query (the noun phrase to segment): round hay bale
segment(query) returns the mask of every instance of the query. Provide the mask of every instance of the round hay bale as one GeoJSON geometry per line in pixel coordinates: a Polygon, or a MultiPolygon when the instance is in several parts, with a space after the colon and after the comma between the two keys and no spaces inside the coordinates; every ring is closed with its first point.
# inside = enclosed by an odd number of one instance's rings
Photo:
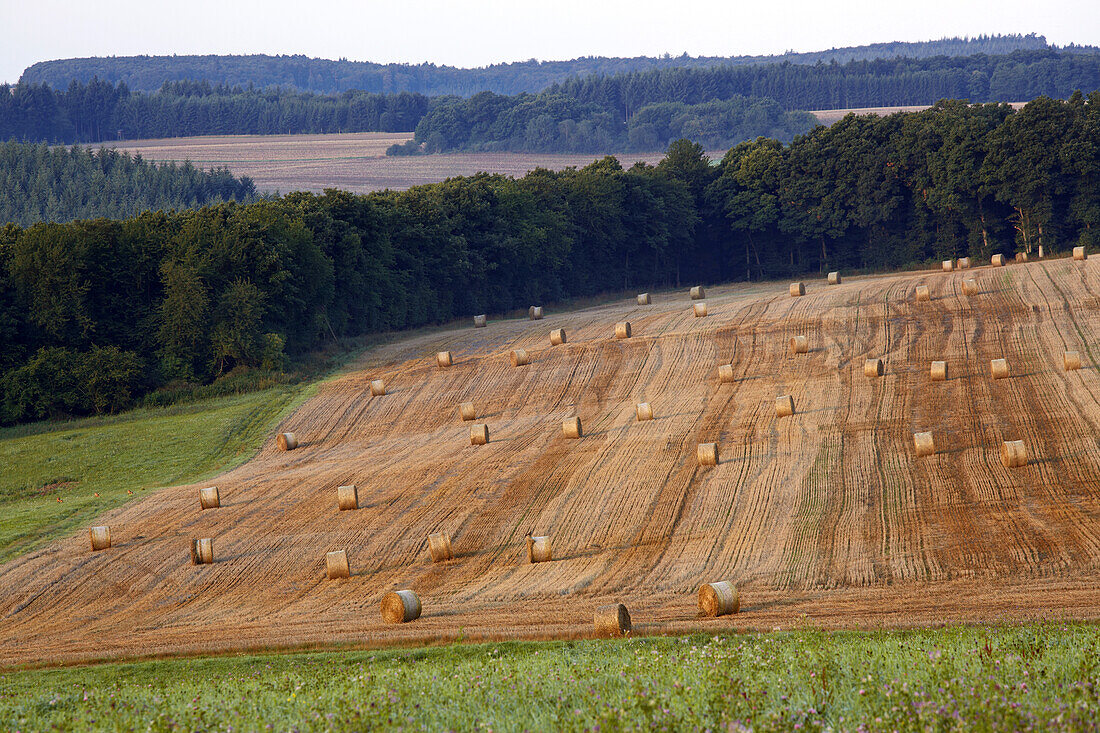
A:
{"type": "Polygon", "coordinates": [[[1028,463],[1028,457],[1025,444],[1022,440],[1016,440],[1014,441],[1004,441],[1001,448],[1001,461],[1004,466],[1010,468],[1025,467],[1028,463]]]}
{"type": "Polygon", "coordinates": [[[551,538],[548,536],[536,536],[528,535],[526,540],[529,563],[548,562],[552,560],[552,555],[551,538]]]}
{"type": "Polygon", "coordinates": [[[439,368],[450,368],[453,364],[453,358],[450,351],[439,351],[436,356],[437,364],[439,368]]]}
{"type": "Polygon", "coordinates": [[[459,405],[459,410],[462,421],[469,421],[477,419],[477,414],[475,406],[473,402],[464,402],[459,405]]]}
{"type": "Polygon", "coordinates": [[[516,349],[511,352],[510,359],[513,367],[517,367],[529,364],[529,356],[525,349],[516,349]]]}
{"type": "Polygon", "coordinates": [[[915,453],[919,457],[923,457],[931,455],[935,453],[935,447],[932,432],[921,432],[914,434],[915,453]]]}
{"type": "Polygon", "coordinates": [[[806,291],[805,286],[803,282],[796,282],[790,284],[789,289],[789,294],[793,297],[797,297],[804,296],[806,291]]]}
{"type": "Polygon", "coordinates": [[[803,335],[793,336],[789,341],[789,349],[792,354],[808,353],[809,348],[808,337],[803,335]]]}
{"type": "Polygon", "coordinates": [[[529,306],[529,320],[541,320],[543,317],[543,308],[540,306],[529,306]]]}
{"type": "Polygon", "coordinates": [[[991,258],[991,265],[997,267],[1004,266],[1005,262],[1004,254],[994,254],[991,258]]]}
{"type": "Polygon", "coordinates": [[[884,375],[884,361],[880,358],[873,359],[865,359],[864,372],[865,377],[880,377],[884,375]]]}
{"type": "Polygon", "coordinates": [[[562,428],[562,432],[565,438],[581,438],[583,435],[581,422],[579,417],[574,417],[563,420],[562,428]]]}
{"type": "Polygon", "coordinates": [[[704,302],[694,304],[693,308],[694,316],[698,318],[699,317],[706,317],[708,314],[707,304],[704,302]]]}
{"type": "Polygon", "coordinates": [[[830,272],[827,276],[827,281],[829,285],[837,285],[843,281],[839,272],[830,272]]]}
{"type": "Polygon", "coordinates": [[[699,609],[705,617],[716,617],[731,614],[736,614],[739,610],[739,591],[736,585],[729,581],[720,581],[704,584],[700,587],[698,595],[699,609]]]}
{"type": "Polygon", "coordinates": [[[470,436],[471,445],[486,445],[489,441],[489,430],[487,424],[476,424],[471,427],[470,436]]]}
{"type": "Polygon", "coordinates": [[[931,363],[930,374],[931,381],[946,381],[948,378],[948,370],[946,361],[934,361],[931,363]]]}
{"type": "Polygon", "coordinates": [[[930,291],[927,285],[923,285],[917,286],[915,293],[917,301],[931,301],[930,291]]]}
{"type": "Polygon", "coordinates": [[[695,286],[690,289],[690,296],[692,300],[700,300],[705,298],[705,290],[703,286],[695,286]]]}
{"type": "Polygon", "coordinates": [[[794,413],[794,405],[793,396],[789,395],[783,395],[776,398],[776,413],[777,417],[781,417],[792,416],[794,413]]]}
{"type": "Polygon", "coordinates": [[[651,299],[649,293],[641,293],[636,296],[636,300],[638,305],[651,305],[651,299]]]}
{"type": "Polygon", "coordinates": [[[654,419],[654,411],[650,403],[646,402],[636,404],[636,417],[637,421],[648,421],[654,419]]]}
{"type": "Polygon", "coordinates": [[[298,440],[294,433],[281,433],[277,435],[277,444],[280,449],[284,451],[292,450],[298,448],[298,440]]]}
{"type": "Polygon", "coordinates": [[[992,379],[1001,379],[1009,377],[1009,367],[1006,358],[992,359],[990,364],[991,370],[992,379]]]}
{"type": "Polygon", "coordinates": [[[449,534],[445,532],[438,532],[428,534],[428,546],[430,558],[433,563],[443,562],[454,558],[449,534]]]}
{"type": "Polygon", "coordinates": [[[958,258],[958,269],[969,269],[971,266],[970,258],[968,257],[958,258]]]}
{"type": "Polygon", "coordinates": [[[1082,362],[1080,354],[1078,351],[1068,351],[1070,350],[1064,352],[1063,361],[1064,370],[1067,371],[1080,370],[1082,367],[1082,362]]]}
{"type": "Polygon", "coordinates": [[[615,337],[618,339],[626,339],[631,337],[632,333],[631,324],[628,322],[618,322],[615,327],[615,337]]]}
{"type": "Polygon", "coordinates": [[[1015,261],[1019,263],[1028,262],[1028,254],[1024,252],[1018,252],[1015,256],[1015,261]]]}
{"type": "Polygon", "coordinates": [[[474,315],[474,328],[482,328],[487,326],[487,318],[486,314],[474,315]]]}
{"type": "Polygon", "coordinates": [[[388,623],[404,623],[412,621],[420,617],[422,610],[421,602],[416,594],[410,590],[398,590],[386,594],[381,600],[381,614],[384,621],[388,623]]]}
{"type": "Polygon", "coordinates": [[[1084,246],[1077,246],[1073,248],[1073,259],[1079,261],[1083,261],[1087,259],[1087,254],[1084,246]]]}
{"type": "Polygon", "coordinates": [[[358,510],[359,508],[357,489],[356,484],[348,485],[338,486],[337,493],[339,511],[343,511],[358,510]]]}
{"type": "Polygon", "coordinates": [[[717,443],[700,443],[697,447],[697,455],[698,463],[703,466],[716,466],[719,462],[719,455],[717,443]]]}
{"type": "Polygon", "coordinates": [[[567,335],[564,329],[559,328],[551,331],[550,336],[550,341],[553,346],[565,344],[567,340],[567,335]]]}
{"type": "Polygon", "coordinates": [[[721,364],[718,369],[718,374],[720,383],[731,383],[736,380],[735,371],[732,364],[721,364]]]}
{"type": "Polygon", "coordinates": [[[111,547],[111,534],[109,526],[96,526],[89,529],[91,547],[93,551],[100,551],[111,547]]]}
{"type": "Polygon", "coordinates": [[[976,280],[968,278],[963,280],[962,287],[963,285],[963,293],[967,296],[973,296],[978,294],[979,290],[976,280]]]}
{"type": "Polygon", "coordinates": [[[325,559],[326,567],[326,572],[328,579],[350,578],[350,566],[345,549],[337,551],[328,552],[325,559]]]}
{"type": "Polygon", "coordinates": [[[954,268],[952,260],[951,259],[942,261],[942,270],[946,272],[951,272],[954,268]]]}
{"type": "Polygon", "coordinates": [[[383,380],[377,379],[370,382],[370,392],[372,396],[384,396],[386,393],[386,388],[383,380]]]}
{"type": "Polygon", "coordinates": [[[602,637],[614,637],[621,636],[631,631],[631,620],[627,608],[621,602],[607,605],[599,606],[596,610],[594,616],[594,622],[596,634],[602,637]]]}
{"type": "Polygon", "coordinates": [[[200,505],[201,510],[220,508],[220,496],[218,486],[202,488],[199,491],[200,505]]]}
{"type": "Polygon", "coordinates": [[[191,561],[192,565],[211,564],[214,562],[213,538],[203,538],[201,539],[192,539],[190,549],[191,561]]]}
{"type": "Polygon", "coordinates": [[[1040,259],[1044,258],[1044,249],[1043,245],[1039,245],[1038,248],[1038,258],[1040,259]]]}

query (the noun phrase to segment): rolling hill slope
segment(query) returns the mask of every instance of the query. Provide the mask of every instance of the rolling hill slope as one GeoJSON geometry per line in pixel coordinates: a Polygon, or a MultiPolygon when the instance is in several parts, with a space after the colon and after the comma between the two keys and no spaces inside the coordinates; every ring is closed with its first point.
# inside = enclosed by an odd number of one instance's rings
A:
{"type": "Polygon", "coordinates": [[[329,384],[283,424],[304,441],[299,450],[279,453],[272,439],[255,459],[218,479],[224,508],[200,512],[196,485],[169,489],[106,515],[116,546],[93,554],[84,532],[0,567],[0,664],[343,642],[378,644],[485,638],[588,636],[595,606],[615,600],[628,604],[638,633],[816,624],[831,627],[1100,616],[1100,445],[1100,376],[1091,347],[1100,333],[1100,263],[1056,260],[1000,268],[853,278],[833,288],[812,280],[803,298],[790,298],[783,282],[711,289],[707,318],[694,318],[686,292],[658,294],[649,308],[626,299],[537,321],[511,320],[410,338],[372,350],[356,372],[329,384]],[[698,619],[694,594],[701,583],[723,578],[741,583],[742,613],[715,620],[698,619]],[[377,610],[383,593],[412,587],[423,601],[424,617],[402,626],[384,625],[377,610]],[[456,405],[473,399],[492,434],[488,446],[472,446],[456,405]],[[426,553],[427,534],[448,530],[457,559],[433,566],[426,553]],[[553,537],[554,561],[528,565],[524,541],[527,532],[553,537]],[[1032,462],[1024,468],[1005,469],[998,458],[1001,441],[1024,439],[1032,462]],[[353,577],[326,581],[323,556],[347,548],[353,577]],[[191,566],[189,538],[214,537],[216,564],[191,566]],[[358,484],[360,510],[338,512],[336,486],[358,484]],[[933,430],[939,454],[915,458],[912,433],[933,430]],[[717,441],[722,457],[717,467],[698,466],[696,446],[717,441]],[[560,422],[577,415],[585,426],[583,439],[563,439],[560,422]],[[882,355],[887,362],[884,378],[864,378],[863,360],[882,355]],[[1063,350],[1080,349],[1086,368],[1064,373],[1063,350]],[[775,397],[793,394],[797,414],[777,419],[775,397]],[[1004,356],[1013,376],[990,380],[989,360],[1004,356]],[[798,333],[809,337],[810,353],[792,356],[786,342],[798,333]],[[656,420],[635,423],[634,408],[642,400],[654,404],[656,420]],[[928,364],[947,359],[950,379],[931,383],[928,364]],[[531,364],[513,369],[507,357],[518,346],[532,354],[531,364]],[[434,351],[451,349],[456,363],[449,371],[435,367],[434,351]],[[732,362],[737,381],[719,385],[716,366],[732,362]],[[634,337],[615,341],[614,324],[629,319],[634,337]],[[390,394],[371,399],[369,381],[384,378],[390,394]],[[551,348],[548,333],[566,327],[569,343],[551,348]],[[964,297],[962,278],[976,277],[981,294],[964,297]],[[914,291],[929,284],[933,301],[915,302],[914,291]]]}

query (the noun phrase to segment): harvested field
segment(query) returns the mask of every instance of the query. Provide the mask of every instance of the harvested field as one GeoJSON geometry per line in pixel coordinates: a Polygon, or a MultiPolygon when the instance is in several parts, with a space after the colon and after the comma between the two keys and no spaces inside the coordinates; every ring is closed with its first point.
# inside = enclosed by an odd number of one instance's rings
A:
{"type": "MultiPolygon", "coordinates": [[[[831,125],[849,114],[862,115],[874,114],[880,116],[886,116],[899,112],[918,112],[929,108],[933,105],[914,105],[908,106],[873,107],[837,109],[811,110],[809,114],[814,115],[819,123],[825,125],[831,125]]],[[[1011,102],[1010,104],[1014,109],[1018,110],[1025,106],[1026,102],[1011,102]]]]}
{"type": "MultiPolygon", "coordinates": [[[[199,168],[228,167],[236,176],[251,176],[260,191],[279,191],[283,193],[298,190],[321,191],[327,187],[362,193],[386,189],[403,190],[413,186],[438,182],[451,177],[470,175],[483,171],[519,177],[538,167],[560,170],[570,166],[583,167],[600,158],[602,154],[455,153],[424,156],[385,156],[385,150],[392,144],[406,142],[413,133],[349,133],[319,135],[221,136],[122,141],[105,143],[107,147],[142,155],[147,160],[183,162],[189,160],[199,168]]],[[[655,165],[664,155],[663,151],[650,153],[613,153],[626,169],[639,160],[655,165]]],[[[724,150],[711,154],[720,158],[724,150]]]]}
{"type": "Polygon", "coordinates": [[[709,318],[693,318],[687,291],[653,293],[651,307],[637,307],[635,297],[530,323],[526,318],[418,335],[373,349],[354,372],[329,383],[277,429],[298,434],[298,450],[279,452],[272,438],[254,460],[203,485],[219,485],[223,508],[203,513],[194,499],[198,485],[169,488],[89,522],[111,526],[112,548],[92,553],[85,531],[0,566],[0,664],[340,642],[391,644],[445,640],[592,636],[596,608],[620,601],[629,609],[634,634],[814,625],[845,628],[1058,618],[1100,619],[1100,378],[1090,346],[1100,338],[1100,274],[1093,263],[1062,259],[969,270],[982,287],[979,297],[962,296],[962,273],[924,273],[809,281],[805,297],[790,298],[787,282],[708,288],[709,318]],[[740,613],[709,620],[698,617],[697,588],[718,578],[739,584],[740,613]],[[408,588],[418,594],[424,614],[410,623],[386,625],[376,610],[386,592],[408,588]],[[455,407],[474,400],[493,440],[473,447],[455,407]],[[354,559],[349,580],[326,581],[323,553],[341,549],[354,559]],[[212,566],[190,565],[188,539],[212,536],[218,553],[212,566]],[[553,561],[529,564],[525,545],[527,534],[553,537],[553,561]],[[426,548],[432,532],[449,533],[455,560],[433,565],[426,548]],[[1009,470],[999,460],[1004,440],[1025,440],[1029,463],[1009,470]],[[360,510],[340,512],[334,497],[337,485],[357,484],[360,510]],[[918,459],[911,448],[914,432],[933,431],[939,453],[918,459]],[[699,467],[696,446],[715,441],[722,457],[717,466],[699,467]],[[1003,356],[1013,363],[1012,379],[991,380],[988,362],[1003,356]],[[940,357],[952,363],[948,381],[931,383],[927,365],[940,357]],[[576,415],[586,427],[582,440],[564,439],[561,422],[576,415]],[[867,357],[886,359],[886,376],[867,380],[862,371],[867,357]],[[777,419],[775,395],[791,394],[799,411],[777,419]],[[1084,369],[1063,372],[1064,351],[1080,350],[1084,369]],[[506,356],[517,347],[528,350],[530,365],[514,370],[506,356]],[[546,330],[567,326],[569,342],[551,348],[546,330]],[[808,334],[809,353],[790,355],[788,339],[808,334]],[[453,368],[438,370],[434,355],[444,349],[456,355],[453,368]],[[656,419],[636,422],[636,404],[650,401],[656,419]],[[716,366],[732,363],[736,381],[720,385],[716,366]],[[916,303],[912,292],[922,282],[933,291],[930,303],[916,303]],[[370,399],[370,380],[386,380],[386,398],[370,399]],[[614,339],[614,323],[631,321],[632,338],[614,339]]]}

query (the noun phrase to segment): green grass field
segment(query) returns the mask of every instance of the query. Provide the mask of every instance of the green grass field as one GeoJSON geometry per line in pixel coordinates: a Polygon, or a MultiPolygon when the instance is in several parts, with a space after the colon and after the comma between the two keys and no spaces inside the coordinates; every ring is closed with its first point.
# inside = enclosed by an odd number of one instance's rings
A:
{"type": "Polygon", "coordinates": [[[1100,626],[1073,624],[1012,627],[965,627],[918,631],[830,632],[811,630],[763,634],[639,638],[617,641],[519,642],[407,650],[359,651],[185,659],[0,673],[0,726],[7,730],[375,730],[614,730],[648,728],[663,730],[1095,730],[1100,723],[1100,626]]]}

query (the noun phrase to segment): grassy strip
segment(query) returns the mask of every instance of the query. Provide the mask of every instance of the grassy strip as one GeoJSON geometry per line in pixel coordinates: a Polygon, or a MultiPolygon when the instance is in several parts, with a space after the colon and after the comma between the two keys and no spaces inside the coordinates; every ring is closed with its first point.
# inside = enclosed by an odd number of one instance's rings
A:
{"type": "Polygon", "coordinates": [[[336,652],[185,659],[11,672],[0,675],[0,725],[9,730],[67,729],[140,730],[370,730],[374,729],[611,730],[642,728],[756,730],[954,730],[1095,729],[1100,708],[1100,626],[1082,624],[1013,627],[960,627],[937,630],[828,633],[814,630],[764,634],[642,638],[617,641],[517,642],[410,650],[336,652]]]}

